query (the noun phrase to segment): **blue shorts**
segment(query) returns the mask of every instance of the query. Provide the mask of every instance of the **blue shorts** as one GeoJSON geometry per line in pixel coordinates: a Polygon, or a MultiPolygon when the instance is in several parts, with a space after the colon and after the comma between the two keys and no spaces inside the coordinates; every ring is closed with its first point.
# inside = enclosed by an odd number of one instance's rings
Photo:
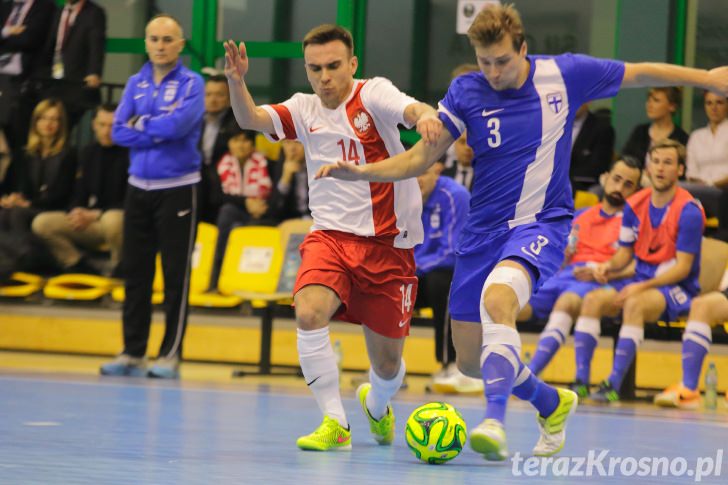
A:
{"type": "Polygon", "coordinates": [[[577,263],[563,268],[545,282],[531,297],[529,302],[532,308],[534,316],[539,319],[544,319],[548,317],[557,299],[563,294],[568,292],[577,294],[582,299],[587,293],[605,286],[594,281],[581,281],[575,278],[573,274],[573,269],[578,266],[583,266],[585,263],[577,263]]]}
{"type": "MultiPolygon", "coordinates": [[[[691,303],[694,296],[689,293],[679,285],[669,285],[655,288],[664,296],[666,304],[666,308],[658,319],[667,322],[675,321],[681,316],[689,313],[691,303]]],[[[636,275],[631,278],[613,281],[609,284],[618,291],[631,283],[643,281],[649,278],[636,275]]]]}
{"type": "Polygon", "coordinates": [[[450,312],[453,319],[471,322],[480,322],[480,299],[485,280],[497,264],[506,259],[513,260],[523,265],[531,275],[532,291],[536,290],[560,268],[563,259],[571,224],[570,216],[557,219],[526,224],[512,229],[483,234],[462,230],[456,254],[456,260],[450,296],[450,312]]]}

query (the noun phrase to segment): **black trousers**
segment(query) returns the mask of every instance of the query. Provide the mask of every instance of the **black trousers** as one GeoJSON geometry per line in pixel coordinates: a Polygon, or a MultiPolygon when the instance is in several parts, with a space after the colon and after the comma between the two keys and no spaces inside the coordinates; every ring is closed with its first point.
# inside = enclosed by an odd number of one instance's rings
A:
{"type": "Polygon", "coordinates": [[[122,269],[125,279],[125,299],[123,310],[124,353],[136,357],[145,356],[150,329],[152,309],[151,299],[157,251],[161,253],[164,289],[165,333],[159,352],[159,357],[181,356],[183,339],[187,323],[189,282],[191,269],[191,259],[196,233],[197,209],[197,184],[148,192],[129,185],[126,195],[123,236],[122,269]]]}
{"type": "Polygon", "coordinates": [[[435,333],[435,342],[436,360],[443,365],[454,363],[456,355],[452,340],[450,315],[448,309],[450,287],[454,271],[446,269],[438,269],[419,277],[418,292],[416,306],[421,307],[430,306],[433,311],[433,322],[435,333]]]}

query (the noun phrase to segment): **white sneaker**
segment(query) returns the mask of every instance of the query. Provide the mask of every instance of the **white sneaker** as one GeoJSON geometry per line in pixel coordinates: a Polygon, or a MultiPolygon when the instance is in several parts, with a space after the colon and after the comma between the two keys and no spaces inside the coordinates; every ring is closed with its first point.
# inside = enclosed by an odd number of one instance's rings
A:
{"type": "Polygon", "coordinates": [[[552,414],[548,417],[544,418],[537,414],[537,420],[540,433],[540,437],[533,450],[533,455],[547,457],[555,454],[562,450],[565,444],[567,419],[575,412],[578,405],[578,397],[576,393],[570,390],[557,388],[560,400],[559,404],[552,414]]]}
{"type": "Polygon", "coordinates": [[[505,431],[502,423],[495,419],[486,419],[471,431],[469,439],[471,448],[478,453],[484,455],[485,459],[491,461],[502,461],[507,459],[508,454],[505,431]]]}
{"type": "Polygon", "coordinates": [[[465,375],[454,365],[448,376],[433,379],[432,391],[444,394],[479,394],[483,392],[484,388],[482,379],[472,378],[465,375]]]}

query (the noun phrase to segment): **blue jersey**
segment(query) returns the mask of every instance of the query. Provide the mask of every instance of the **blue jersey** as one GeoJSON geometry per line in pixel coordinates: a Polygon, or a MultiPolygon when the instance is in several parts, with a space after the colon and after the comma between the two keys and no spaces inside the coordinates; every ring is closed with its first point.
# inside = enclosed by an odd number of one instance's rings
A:
{"type": "Polygon", "coordinates": [[[565,54],[557,56],[528,56],[530,70],[527,80],[520,88],[500,91],[493,90],[481,72],[466,74],[455,79],[439,105],[440,118],[456,140],[467,129],[467,139],[475,154],[470,215],[465,228],[472,233],[484,233],[513,228],[529,223],[572,216],[573,203],[568,176],[570,159],[572,127],[576,110],[587,101],[616,95],[622,83],[625,68],[622,62],[598,59],[582,55],[565,54]]]}
{"type": "MultiPolygon", "coordinates": [[[[676,240],[674,244],[677,251],[693,254],[694,258],[690,272],[685,279],[676,284],[681,287],[691,296],[695,296],[700,292],[699,281],[701,249],[703,226],[703,214],[698,206],[691,203],[684,206],[680,213],[676,240]]],[[[619,245],[631,247],[635,244],[635,235],[638,231],[633,228],[639,228],[640,222],[630,204],[625,204],[623,215],[622,230],[619,245]]],[[[675,260],[671,259],[658,264],[651,264],[641,259],[635,254],[636,262],[635,273],[639,280],[651,279],[668,269],[675,264],[675,260]]],[[[650,201],[649,208],[649,222],[653,228],[657,228],[663,221],[669,207],[655,208],[650,201]]]]}
{"type": "Polygon", "coordinates": [[[470,196],[469,192],[462,186],[449,177],[440,176],[432,192],[423,205],[422,220],[424,231],[424,242],[414,248],[414,254],[418,274],[425,274],[436,269],[453,269],[455,262],[455,248],[462,228],[466,220],[470,196]]]}

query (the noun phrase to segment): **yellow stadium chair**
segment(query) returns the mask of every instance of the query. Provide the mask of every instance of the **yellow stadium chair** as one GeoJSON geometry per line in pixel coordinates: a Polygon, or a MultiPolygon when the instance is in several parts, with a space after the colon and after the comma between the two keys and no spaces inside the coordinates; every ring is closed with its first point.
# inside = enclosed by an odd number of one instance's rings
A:
{"type": "Polygon", "coordinates": [[[13,298],[26,298],[38,292],[43,288],[44,282],[43,278],[34,274],[20,272],[16,272],[11,275],[10,279],[0,286],[0,297],[13,298]]]}
{"type": "Polygon", "coordinates": [[[281,146],[279,142],[272,142],[267,139],[263,134],[257,134],[255,142],[256,150],[265,156],[269,160],[274,161],[278,161],[280,157],[281,146]]]}
{"type": "Polygon", "coordinates": [[[195,246],[192,258],[192,264],[189,297],[190,306],[213,308],[233,308],[238,306],[244,301],[240,297],[233,295],[225,295],[214,293],[207,293],[209,286],[218,232],[216,226],[202,222],[198,226],[195,246]]]}
{"type": "Polygon", "coordinates": [[[711,217],[706,219],[706,223],[705,226],[706,228],[715,229],[719,227],[719,219],[716,217],[711,217]]]}
{"type": "Polygon", "coordinates": [[[596,205],[599,201],[599,197],[595,194],[587,191],[577,190],[574,199],[574,203],[575,209],[580,209],[590,207],[596,205]]]}
{"type": "MultiPolygon", "coordinates": [[[[254,307],[263,309],[261,328],[259,374],[272,376],[271,353],[273,319],[276,305],[290,303],[292,295],[292,284],[299,265],[298,245],[304,234],[308,232],[311,222],[287,222],[278,227],[240,227],[233,230],[230,235],[218,285],[221,292],[236,295],[250,302],[254,307]]],[[[235,371],[233,375],[238,376],[249,374],[248,372],[235,371]]]]}
{"type": "Polygon", "coordinates": [[[44,288],[43,293],[46,298],[58,300],[92,301],[100,299],[111,291],[116,284],[116,280],[101,276],[85,274],[76,274],[71,273],[60,275],[49,279],[44,288]]]}

